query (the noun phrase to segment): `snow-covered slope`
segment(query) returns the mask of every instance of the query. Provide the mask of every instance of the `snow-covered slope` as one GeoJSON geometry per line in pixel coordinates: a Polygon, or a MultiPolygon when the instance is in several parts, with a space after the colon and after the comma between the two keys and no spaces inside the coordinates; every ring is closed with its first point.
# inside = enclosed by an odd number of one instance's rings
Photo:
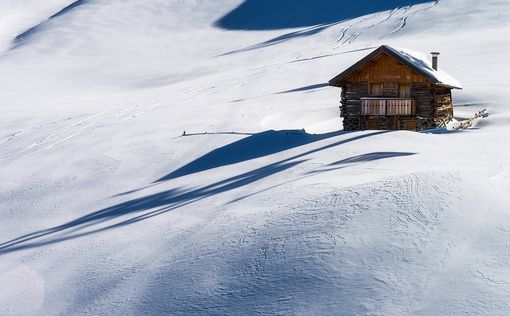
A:
{"type": "Polygon", "coordinates": [[[388,8],[373,0],[369,10],[361,10],[346,0],[345,12],[317,14],[310,5],[336,6],[338,2],[300,0],[301,5],[290,6],[289,2],[225,0],[24,1],[3,1],[0,6],[0,55],[0,215],[0,314],[322,314],[439,315],[462,314],[505,315],[509,313],[510,256],[506,238],[510,229],[509,196],[510,188],[509,113],[505,93],[508,86],[510,2],[501,0],[390,1],[388,8]],[[455,92],[455,119],[462,120],[487,107],[491,115],[471,129],[460,132],[440,130],[420,133],[373,131],[344,133],[338,115],[339,90],[325,86],[327,81],[382,43],[421,52],[441,51],[440,65],[463,84],[464,90],[455,92]],[[280,16],[286,7],[292,14],[280,16]]]}
{"type": "MultiPolygon", "coordinates": [[[[29,30],[45,23],[48,19],[65,11],[65,9],[73,6],[73,0],[48,0],[44,1],[32,0],[5,0],[0,3],[0,53],[8,50],[14,43],[17,37],[29,30]]],[[[84,1],[76,1],[77,4],[84,1]]]]}

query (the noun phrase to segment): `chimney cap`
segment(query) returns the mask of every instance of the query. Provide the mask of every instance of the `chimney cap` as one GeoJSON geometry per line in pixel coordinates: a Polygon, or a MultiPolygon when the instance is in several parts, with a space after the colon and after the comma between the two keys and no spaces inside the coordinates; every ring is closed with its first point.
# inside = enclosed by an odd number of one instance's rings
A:
{"type": "Polygon", "coordinates": [[[430,53],[434,56],[437,56],[441,54],[438,52],[432,52],[430,53]]]}

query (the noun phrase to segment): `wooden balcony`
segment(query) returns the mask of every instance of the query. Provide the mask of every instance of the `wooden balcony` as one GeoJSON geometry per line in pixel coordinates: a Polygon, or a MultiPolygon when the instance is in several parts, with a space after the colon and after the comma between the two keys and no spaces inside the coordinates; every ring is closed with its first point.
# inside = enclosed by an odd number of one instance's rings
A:
{"type": "Polygon", "coordinates": [[[408,98],[361,98],[361,115],[383,116],[410,115],[415,115],[416,109],[414,99],[408,98]]]}

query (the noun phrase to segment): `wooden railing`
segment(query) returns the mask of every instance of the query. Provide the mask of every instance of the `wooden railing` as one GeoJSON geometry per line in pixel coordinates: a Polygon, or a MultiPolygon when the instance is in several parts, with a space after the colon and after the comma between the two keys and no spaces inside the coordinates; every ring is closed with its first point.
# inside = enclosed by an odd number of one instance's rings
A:
{"type": "Polygon", "coordinates": [[[415,115],[415,104],[414,99],[408,98],[361,98],[361,114],[364,115],[384,116],[386,115],[390,116],[397,115],[415,115]]]}

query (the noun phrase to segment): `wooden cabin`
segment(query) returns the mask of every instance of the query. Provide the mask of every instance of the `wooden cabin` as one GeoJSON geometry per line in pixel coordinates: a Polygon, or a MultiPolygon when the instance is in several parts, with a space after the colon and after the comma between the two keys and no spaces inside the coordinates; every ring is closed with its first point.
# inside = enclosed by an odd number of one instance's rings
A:
{"type": "Polygon", "coordinates": [[[340,114],[343,119],[344,131],[373,129],[384,130],[421,130],[440,127],[444,127],[453,117],[452,89],[462,89],[461,84],[445,72],[438,68],[438,53],[432,53],[432,63],[425,54],[383,45],[329,81],[329,85],[341,88],[341,99],[340,114]]]}

